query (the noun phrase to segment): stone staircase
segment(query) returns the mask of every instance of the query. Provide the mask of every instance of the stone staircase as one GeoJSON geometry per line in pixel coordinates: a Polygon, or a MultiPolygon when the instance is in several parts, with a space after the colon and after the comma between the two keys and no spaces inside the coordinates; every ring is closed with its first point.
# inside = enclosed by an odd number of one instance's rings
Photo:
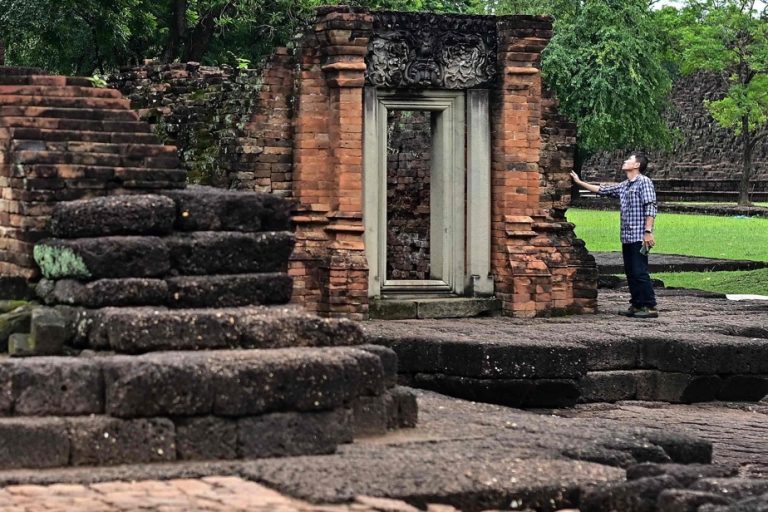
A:
{"type": "Polygon", "coordinates": [[[268,457],[328,453],[359,435],[384,434],[387,430],[416,424],[415,396],[396,386],[397,360],[394,352],[384,347],[365,345],[364,333],[354,321],[320,319],[287,304],[293,284],[286,272],[293,241],[289,228],[289,203],[275,196],[193,187],[183,191],[105,197],[61,203],[53,209],[49,229],[53,236],[36,244],[35,256],[44,277],[37,285],[37,294],[46,305],[33,311],[30,334],[12,334],[9,346],[10,356],[0,357],[0,465],[6,468],[32,468],[268,457]]]}
{"type": "MultiPolygon", "coordinates": [[[[289,202],[275,196],[185,186],[185,171],[179,170],[174,147],[162,145],[117,91],[91,87],[88,79],[50,76],[29,69],[0,68],[0,268],[3,298],[28,298],[27,285],[18,279],[42,277],[34,290],[39,302],[11,312],[25,315],[9,334],[7,354],[0,354],[0,467],[35,468],[112,465],[191,460],[220,460],[329,453],[358,436],[384,434],[387,430],[416,424],[416,397],[396,385],[397,357],[389,348],[367,345],[359,325],[345,320],[324,320],[288,305],[294,284],[286,269],[293,246],[289,202]],[[6,288],[23,292],[17,297],[6,288]]],[[[2,308],[14,308],[14,301],[4,301],[2,308]]]]}
{"type": "Polygon", "coordinates": [[[0,67],[0,225],[0,273],[36,277],[36,269],[32,260],[32,248],[35,242],[46,236],[46,225],[54,204],[61,201],[146,190],[183,188],[186,178],[186,172],[179,168],[175,147],[162,144],[131,108],[129,102],[118,91],[93,87],[87,78],[51,76],[34,69],[0,67]]]}

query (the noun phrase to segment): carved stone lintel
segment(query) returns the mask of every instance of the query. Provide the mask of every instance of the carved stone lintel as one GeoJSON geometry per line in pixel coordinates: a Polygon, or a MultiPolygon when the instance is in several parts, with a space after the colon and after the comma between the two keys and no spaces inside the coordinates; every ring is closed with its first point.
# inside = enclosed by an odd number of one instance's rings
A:
{"type": "Polygon", "coordinates": [[[493,80],[496,76],[496,26],[492,19],[479,17],[443,16],[421,13],[410,14],[402,13],[379,13],[374,16],[374,33],[369,44],[366,77],[368,83],[375,86],[394,88],[422,88],[463,89],[480,86],[493,80]]]}

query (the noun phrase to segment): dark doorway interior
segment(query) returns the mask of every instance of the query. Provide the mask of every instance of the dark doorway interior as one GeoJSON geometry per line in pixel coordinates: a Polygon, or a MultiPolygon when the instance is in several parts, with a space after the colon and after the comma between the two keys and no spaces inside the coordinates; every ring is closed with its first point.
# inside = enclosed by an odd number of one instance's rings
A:
{"type": "Polygon", "coordinates": [[[387,234],[386,279],[391,280],[430,280],[430,192],[432,149],[432,115],[429,111],[407,110],[389,110],[387,122],[388,139],[387,156],[387,234]]]}

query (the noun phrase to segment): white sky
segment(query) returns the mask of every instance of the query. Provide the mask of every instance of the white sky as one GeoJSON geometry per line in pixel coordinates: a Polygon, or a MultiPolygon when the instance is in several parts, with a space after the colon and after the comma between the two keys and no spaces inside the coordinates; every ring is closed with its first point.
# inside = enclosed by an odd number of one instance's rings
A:
{"type": "MultiPolygon", "coordinates": [[[[675,6],[679,7],[685,3],[681,0],[660,0],[656,5],[659,7],[670,5],[668,6],[675,6]]],[[[757,0],[755,6],[758,11],[762,10],[766,4],[766,0],[757,0]]]]}

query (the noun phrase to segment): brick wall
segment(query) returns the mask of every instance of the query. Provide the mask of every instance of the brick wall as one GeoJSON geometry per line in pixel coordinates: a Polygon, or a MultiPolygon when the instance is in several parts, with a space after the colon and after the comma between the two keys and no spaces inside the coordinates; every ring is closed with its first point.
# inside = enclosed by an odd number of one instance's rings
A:
{"type": "MultiPolygon", "coordinates": [[[[703,102],[722,98],[726,86],[716,75],[700,73],[680,80],[674,85],[671,95],[672,110],[666,116],[671,129],[680,131],[681,141],[670,151],[650,151],[648,155],[650,159],[648,174],[655,182],[659,197],[668,199],[736,200],[741,174],[741,143],[730,131],[719,128],[706,109],[703,102]]],[[[588,160],[583,167],[584,177],[595,182],[612,182],[624,180],[621,163],[628,155],[627,151],[600,152],[588,160]]],[[[751,182],[754,199],[768,199],[768,143],[764,142],[756,147],[753,159],[754,166],[751,182]]]]}
{"type": "MultiPolygon", "coordinates": [[[[568,204],[570,183],[563,179],[563,173],[570,167],[569,126],[552,113],[553,104],[543,96],[539,66],[541,53],[552,34],[550,20],[538,17],[520,16],[507,18],[499,22],[499,65],[502,82],[494,95],[492,107],[492,171],[493,175],[492,216],[492,263],[497,295],[503,302],[504,313],[516,316],[534,316],[562,309],[590,312],[596,308],[596,292],[577,292],[573,285],[578,272],[585,278],[592,273],[594,265],[573,250],[575,244],[572,225],[564,221],[561,209],[568,204]]],[[[590,279],[578,285],[579,290],[591,286],[590,279]]]]}
{"type": "Polygon", "coordinates": [[[179,188],[185,185],[186,173],[178,167],[175,147],[160,144],[157,138],[129,107],[129,102],[116,90],[93,88],[87,78],[42,75],[39,71],[20,68],[0,68],[0,213],[0,274],[21,276],[32,279],[39,275],[32,257],[34,243],[48,235],[47,225],[53,208],[58,202],[84,198],[161,189],[179,188]]]}
{"type": "Polygon", "coordinates": [[[426,111],[402,111],[394,110],[389,112],[388,127],[387,184],[387,279],[411,279],[415,280],[430,279],[430,186],[431,164],[431,115],[426,111]]]}
{"type": "Polygon", "coordinates": [[[295,278],[294,298],[299,302],[327,316],[343,316],[359,319],[366,318],[368,309],[368,269],[363,238],[362,199],[362,172],[363,96],[365,61],[373,17],[364,10],[346,7],[319,8],[317,22],[304,37],[300,48],[294,142],[294,198],[298,204],[294,218],[297,242],[289,273],[295,278]]]}
{"type": "Polygon", "coordinates": [[[216,67],[202,66],[197,63],[153,64],[125,69],[109,79],[110,85],[119,90],[131,100],[131,105],[162,140],[177,146],[180,163],[188,171],[191,182],[230,188],[270,192],[286,196],[290,195],[292,153],[291,108],[293,97],[293,58],[286,49],[279,49],[261,68],[240,70],[226,66],[216,67]]]}

